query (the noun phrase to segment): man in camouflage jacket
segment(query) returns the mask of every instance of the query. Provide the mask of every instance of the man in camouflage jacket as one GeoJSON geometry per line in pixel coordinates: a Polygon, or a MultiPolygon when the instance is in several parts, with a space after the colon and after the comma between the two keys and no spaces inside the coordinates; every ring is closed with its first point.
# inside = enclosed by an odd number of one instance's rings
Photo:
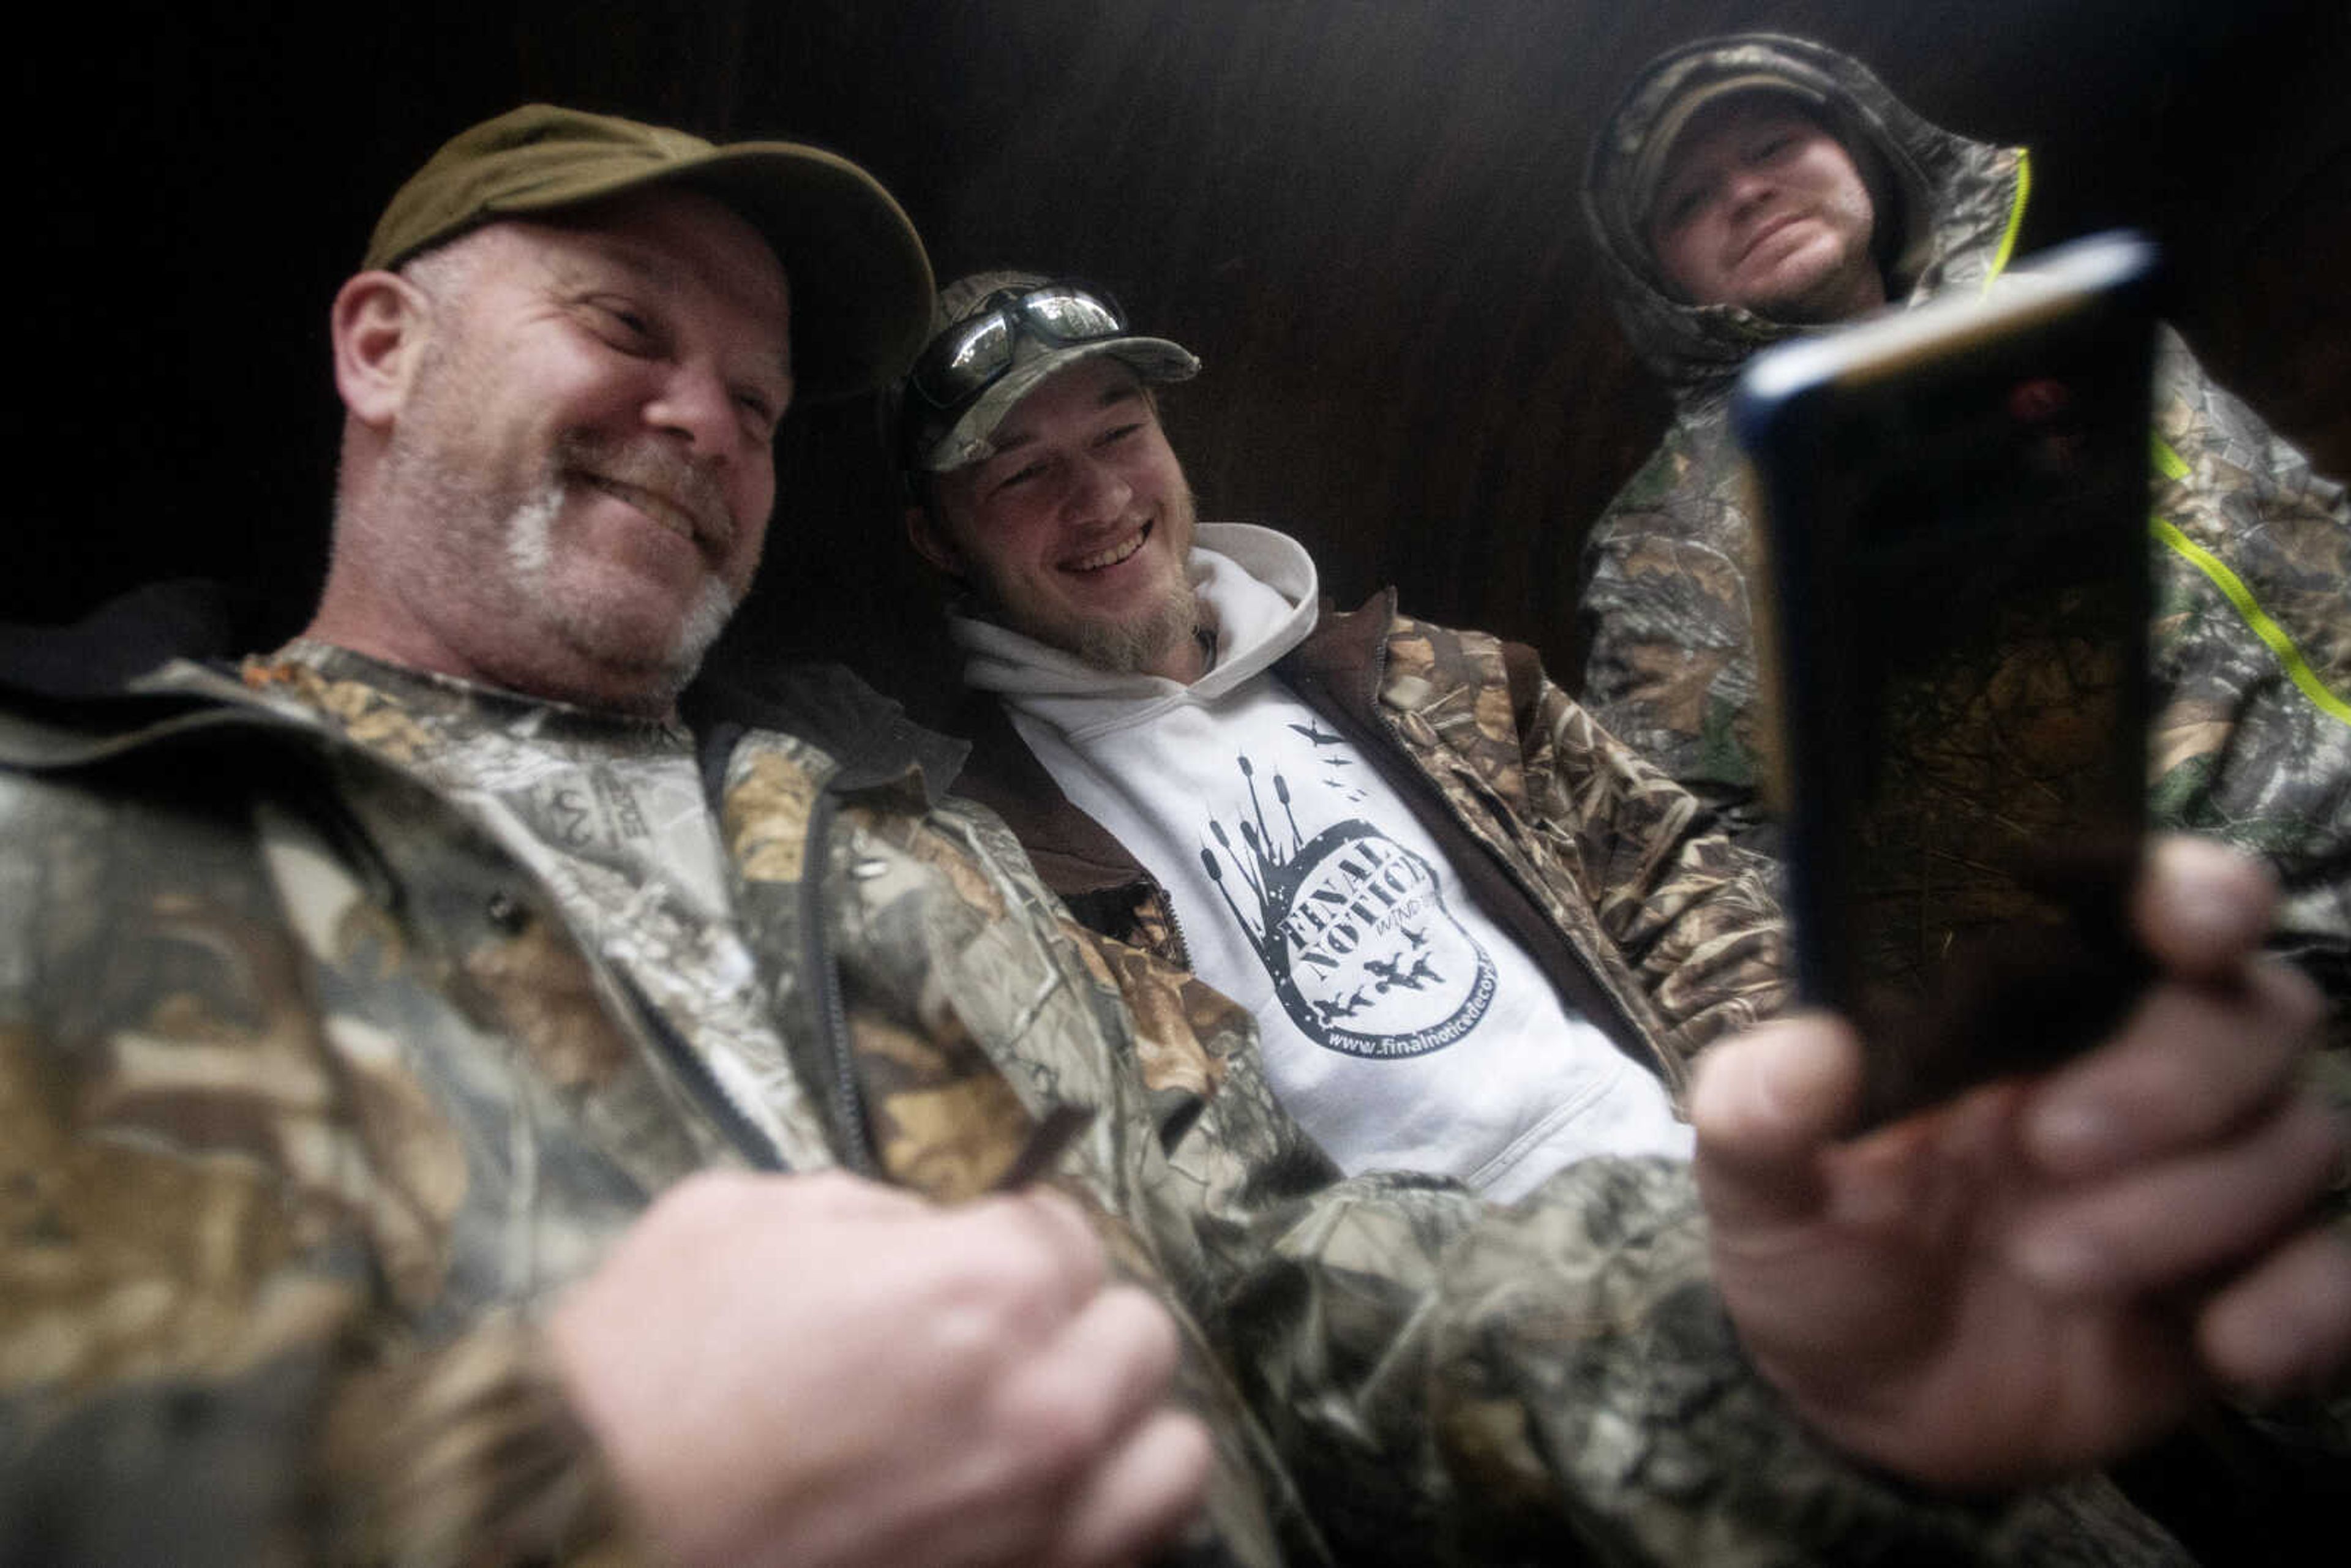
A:
{"type": "MultiPolygon", "coordinates": [[[[235,674],[178,664],[109,697],[10,688],[0,729],[0,1557],[47,1563],[787,1562],[815,1564],[1550,1561],[2176,1561],[2175,1550],[2093,1480],[2034,1490],[2189,1407],[2203,1373],[2177,1332],[2179,1282],[2261,1249],[2276,1218],[2216,1224],[2219,1254],[2105,1260],[2093,1303],[2060,1260],[2003,1270],[1972,1248],[1819,1216],[1785,1165],[1834,1113],[1780,1070],[1851,1088],[1833,1030],[1717,1048],[1714,1101],[1709,1227],[1679,1166],[1591,1161],[1508,1213],[1408,1178],[1336,1183],[1267,1096],[1238,1009],[1143,954],[1081,936],[991,815],[937,797],[956,756],[838,674],[783,677],[750,696],[687,689],[713,591],[737,591],[763,531],[785,364],[809,396],[872,384],[919,327],[926,265],[896,208],[853,168],[788,143],[716,149],[678,133],[534,106],[461,135],[397,199],[332,323],[346,423],[334,565],[309,633],[235,674]],[[2182,1354],[1990,1425],[1936,1385],[2035,1390],[2044,1311],[2096,1340],[2182,1354]],[[2028,1299],[2026,1354],[1998,1350],[1941,1305],[1955,1291],[2004,1318],[2028,1299]],[[1772,1274],[1833,1281],[1826,1314],[1772,1274]],[[1050,1174],[1053,1195],[981,1197],[1050,1174]],[[1891,1395],[1844,1412],[1825,1390],[1891,1395]]],[[[2095,1059],[2129,1077],[2158,1046],[2238,1068],[2193,1102],[2292,1134],[2305,1118],[2286,1089],[2304,998],[2245,956],[2260,893],[2218,872],[2156,891],[2152,931],[2221,1027],[2141,1030],[2095,1059]]],[[[2351,1281],[2318,1278],[2306,1236],[2262,1255],[2205,1300],[2212,1372],[2286,1387],[2339,1366],[2325,1333],[2351,1281]]],[[[2076,1080],[2015,1134],[2076,1174],[1991,1167],[2020,1199],[2126,1196],[2216,1139],[2184,1124],[2161,1149],[2099,1150],[2034,1126],[2097,1117],[2104,1092],[2076,1080]]],[[[2289,1214],[2334,1146],[2252,1158],[2289,1214]]],[[[2036,1235],[1985,1215],[1994,1251],[2036,1235]]]]}
{"type": "MultiPolygon", "coordinates": [[[[1582,695],[1599,720],[1715,808],[1743,842],[1775,844],[1760,799],[1758,680],[1750,613],[1751,526],[1725,411],[1735,375],[1755,350],[1846,319],[1856,302],[1753,306],[1733,297],[1754,284],[1721,279],[1705,298],[1668,277],[1656,238],[1673,154],[1734,99],[1786,103],[1829,131],[1855,161],[1874,207],[1868,298],[1903,304],[1992,286],[2015,245],[2029,186],[2026,152],[1973,141],[1923,121],[1855,60],[1802,40],[1756,34],[1702,40],[1668,51],[1642,71],[1602,131],[1587,168],[1583,200],[1620,320],[1633,343],[1674,396],[1677,414],[1662,445],[1604,512],[1587,542],[1581,614],[1590,648],[1582,695]]],[[[2268,860],[2286,888],[2278,941],[2335,998],[2338,1031],[2351,1030],[2351,502],[2238,400],[2212,383],[2175,333],[2163,329],[2157,365],[2151,809],[2156,825],[2212,835],[2268,860]]]]}

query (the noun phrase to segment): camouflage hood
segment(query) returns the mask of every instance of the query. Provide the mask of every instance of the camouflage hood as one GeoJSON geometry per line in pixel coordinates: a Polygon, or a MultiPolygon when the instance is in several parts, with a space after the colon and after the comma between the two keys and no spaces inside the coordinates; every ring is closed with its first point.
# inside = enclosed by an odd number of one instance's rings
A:
{"type": "Polygon", "coordinates": [[[1997,269],[2020,214],[2024,184],[2024,153],[1966,139],[1920,119],[1856,60],[1797,37],[1756,33],[1704,39],[1660,56],[1636,78],[1596,138],[1589,157],[1583,196],[1588,224],[1600,249],[1612,305],[1630,342],[1679,403],[1716,394],[1755,350],[1811,329],[1767,319],[1736,305],[1688,305],[1665,282],[1644,235],[1633,175],[1638,157],[1667,110],[1690,90],[1729,78],[1761,76],[1781,79],[1809,99],[1856,157],[1879,213],[1876,249],[1892,301],[1916,301],[1953,284],[1979,281],[1997,269]]]}
{"type": "MultiPolygon", "coordinates": [[[[1763,714],[1750,592],[1755,557],[1748,489],[1725,416],[1733,374],[1753,350],[1812,329],[1772,323],[1735,307],[1690,308],[1659,283],[1632,209],[1633,175],[1644,143],[1687,93],[1735,78],[1782,79],[1840,128],[1892,220],[1889,298],[1912,305],[1940,290],[1980,291],[2004,268],[2030,181],[2024,152],[1966,140],[1922,121],[1856,62],[1800,40],[1751,34],[1694,44],[1659,57],[1636,79],[1593,152],[1585,198],[1625,331],[1678,404],[1660,446],[1604,509],[1587,537],[1579,613],[1588,645],[1582,699],[1599,724],[1696,794],[1747,847],[1777,852],[1776,827],[1761,800],[1763,714]]],[[[2269,861],[2286,892],[2274,946],[2305,968],[2331,998],[2331,1040],[2351,1044],[2351,501],[2247,405],[2210,380],[2177,332],[2158,333],[2153,405],[2150,816],[2158,827],[2210,834],[2269,861]]]]}

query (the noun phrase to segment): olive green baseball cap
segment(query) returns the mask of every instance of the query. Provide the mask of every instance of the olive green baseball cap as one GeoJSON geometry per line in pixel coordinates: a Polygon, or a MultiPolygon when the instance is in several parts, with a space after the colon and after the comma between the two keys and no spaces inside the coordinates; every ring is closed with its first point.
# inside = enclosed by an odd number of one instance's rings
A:
{"type": "Polygon", "coordinates": [[[850,161],[815,147],[777,140],[718,145],[682,131],[547,104],[528,104],[474,126],[451,139],[396,193],[373,230],[361,269],[390,268],[496,220],[549,214],[654,185],[674,184],[706,193],[733,209],[764,235],[782,264],[791,288],[794,371],[800,399],[841,397],[883,386],[902,373],[927,335],[935,280],[920,239],[900,206],[873,177],[850,161]]]}

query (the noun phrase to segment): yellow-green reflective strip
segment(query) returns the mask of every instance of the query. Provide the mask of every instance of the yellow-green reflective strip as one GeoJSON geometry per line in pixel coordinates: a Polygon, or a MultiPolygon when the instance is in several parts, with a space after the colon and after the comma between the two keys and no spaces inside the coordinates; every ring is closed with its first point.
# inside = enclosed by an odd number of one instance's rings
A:
{"type": "MultiPolygon", "coordinates": [[[[2271,649],[2293,681],[2322,712],[2351,725],[2351,703],[2331,691],[2309,665],[2288,634],[2263,611],[2251,591],[2229,566],[2189,538],[2159,514],[2151,518],[2152,530],[2164,544],[2203,573],[2232,605],[2251,630],[2271,649]]],[[[2017,184],[2008,221],[1982,288],[1987,291],[2011,263],[2020,235],[2032,182],[2029,149],[2017,148],[2017,184]]],[[[2189,465],[2158,434],[2152,434],[2152,455],[2156,468],[2167,480],[2179,481],[2190,476],[2189,465]]]]}
{"type": "MultiPolygon", "coordinates": [[[[2200,570],[2230,601],[2254,633],[2273,651],[2292,680],[2321,711],[2351,726],[2351,705],[2329,689],[2311,668],[2287,634],[2260,606],[2252,592],[2231,569],[2158,514],[2150,519],[2154,534],[2169,549],[2200,570]]],[[[2186,465],[2158,439],[2158,465],[2166,455],[2179,467],[2175,478],[2186,473],[2186,465]]]]}
{"type": "Polygon", "coordinates": [[[2001,275],[2012,257],[2022,229],[2024,211],[2031,186],[2030,149],[2017,148],[2017,186],[2007,225],[1982,287],[1987,292],[1995,279],[2001,275]]]}
{"type": "Polygon", "coordinates": [[[2153,455],[2158,472],[2166,479],[2174,482],[2187,478],[2190,472],[2189,465],[2159,434],[2151,433],[2153,455]]]}

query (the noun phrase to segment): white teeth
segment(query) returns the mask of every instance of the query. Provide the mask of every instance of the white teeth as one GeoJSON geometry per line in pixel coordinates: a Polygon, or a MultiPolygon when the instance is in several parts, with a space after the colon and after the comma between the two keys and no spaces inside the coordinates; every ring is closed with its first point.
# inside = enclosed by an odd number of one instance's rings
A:
{"type": "Polygon", "coordinates": [[[692,518],[665,497],[645,489],[596,475],[588,476],[591,485],[621,499],[643,512],[657,523],[690,541],[695,538],[696,531],[692,518]]]}
{"type": "Polygon", "coordinates": [[[1071,563],[1070,570],[1080,571],[1096,570],[1119,563],[1131,556],[1143,546],[1148,528],[1138,530],[1118,543],[1102,551],[1071,563]]]}

